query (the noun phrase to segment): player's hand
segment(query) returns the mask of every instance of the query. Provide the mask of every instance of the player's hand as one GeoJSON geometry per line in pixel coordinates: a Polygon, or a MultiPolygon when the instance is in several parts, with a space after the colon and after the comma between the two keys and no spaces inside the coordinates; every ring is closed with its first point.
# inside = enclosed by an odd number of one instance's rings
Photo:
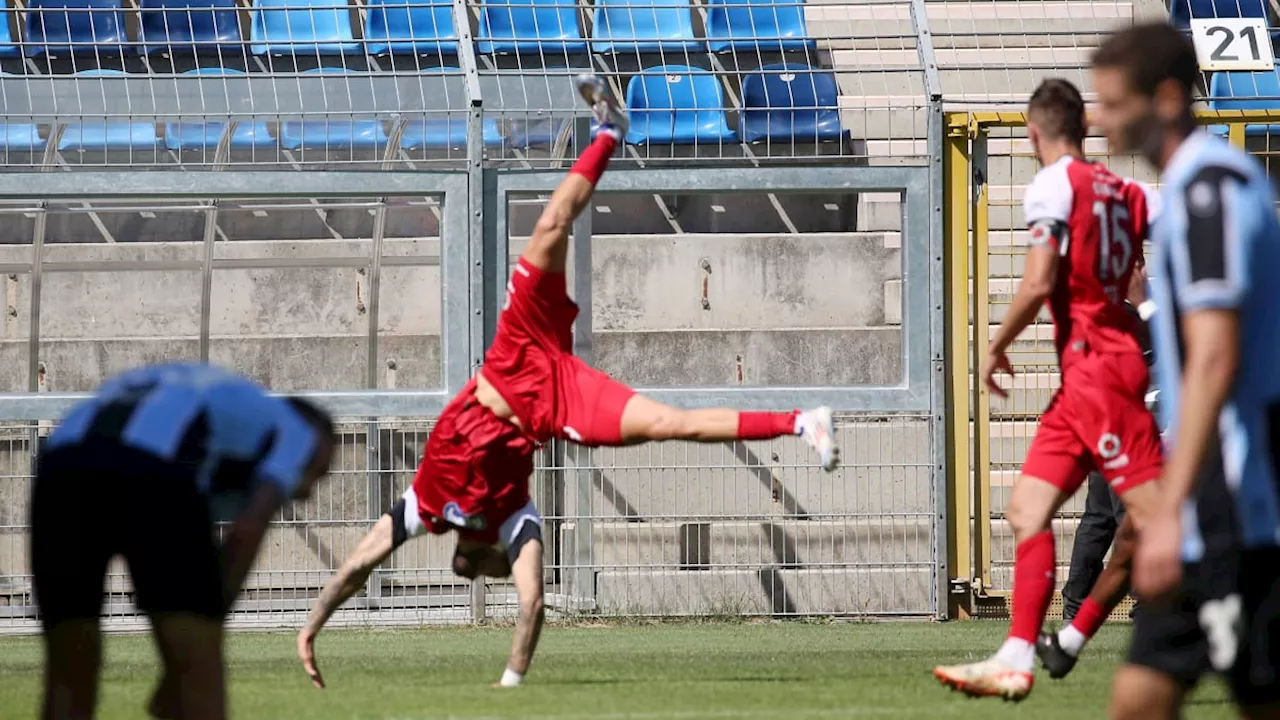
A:
{"type": "Polygon", "coordinates": [[[1163,510],[1150,519],[1145,527],[1139,530],[1138,544],[1135,552],[1133,571],[1133,587],[1140,600],[1150,601],[1166,596],[1176,589],[1181,580],[1182,566],[1180,552],[1181,536],[1180,517],[1176,509],[1163,510]]]}
{"type": "Polygon", "coordinates": [[[316,688],[323,689],[325,684],[316,664],[314,654],[314,634],[304,630],[298,634],[297,645],[297,652],[304,669],[316,688]]]}
{"type": "Polygon", "coordinates": [[[990,391],[1001,398],[1007,398],[1009,393],[997,383],[995,377],[997,371],[1002,371],[1013,377],[1015,372],[1004,350],[994,350],[989,350],[981,369],[982,380],[990,391]]]}

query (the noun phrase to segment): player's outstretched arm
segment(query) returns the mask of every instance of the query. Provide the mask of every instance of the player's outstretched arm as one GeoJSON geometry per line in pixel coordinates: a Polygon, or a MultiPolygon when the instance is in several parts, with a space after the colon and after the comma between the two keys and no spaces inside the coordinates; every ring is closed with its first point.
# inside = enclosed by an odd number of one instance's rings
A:
{"type": "Polygon", "coordinates": [[[388,557],[395,548],[393,540],[393,523],[391,515],[383,515],[325,586],[316,600],[305,624],[297,637],[298,656],[316,688],[324,688],[324,683],[314,659],[314,641],[317,634],[338,607],[363,587],[370,573],[388,557]]]}
{"type": "Polygon", "coordinates": [[[512,568],[512,575],[519,601],[519,615],[517,620],[511,655],[499,685],[507,687],[519,685],[528,671],[539,639],[544,620],[543,555],[543,546],[540,540],[531,540],[524,544],[512,568]]]}

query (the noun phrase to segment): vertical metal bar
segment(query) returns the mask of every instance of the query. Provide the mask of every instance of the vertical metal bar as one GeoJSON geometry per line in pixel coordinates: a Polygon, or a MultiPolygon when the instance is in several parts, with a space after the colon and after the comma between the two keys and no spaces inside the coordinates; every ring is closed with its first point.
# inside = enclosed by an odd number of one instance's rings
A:
{"type": "MultiPolygon", "coordinates": [[[[574,529],[571,556],[574,567],[571,577],[573,608],[579,610],[594,609],[596,596],[593,544],[591,457],[591,449],[572,443],[565,454],[565,479],[573,483],[573,501],[574,529]]],[[[572,256],[574,297],[580,309],[574,324],[573,353],[587,363],[591,364],[593,353],[592,295],[592,253],[591,244],[593,204],[589,204],[574,221],[571,252],[572,256]]],[[[585,147],[590,137],[589,119],[582,117],[575,122],[575,147],[585,147]]]]}
{"type": "Polygon", "coordinates": [[[946,384],[946,394],[951,411],[947,417],[947,491],[948,521],[949,616],[968,619],[972,611],[969,587],[972,571],[970,559],[970,493],[969,464],[970,374],[968,346],[971,334],[969,326],[969,219],[968,186],[971,173],[968,143],[968,113],[947,113],[944,152],[944,191],[946,212],[944,216],[944,260],[946,288],[945,292],[947,364],[950,368],[946,384]]]}
{"type": "Polygon", "coordinates": [[[216,198],[205,213],[205,224],[203,238],[202,280],[200,304],[200,326],[198,342],[199,361],[207,363],[210,356],[211,312],[211,302],[213,267],[218,210],[216,198]]]}
{"type": "Polygon", "coordinates": [[[1229,121],[1228,128],[1228,139],[1230,144],[1236,147],[1244,149],[1245,145],[1245,132],[1246,126],[1244,122],[1238,121],[1229,121]]]}
{"type": "Polygon", "coordinates": [[[913,29],[917,38],[917,51],[923,74],[924,85],[928,99],[931,103],[942,100],[942,87],[929,24],[925,0],[911,0],[910,13],[913,29]]]}
{"type": "MultiPolygon", "coordinates": [[[[469,318],[472,322],[470,364],[471,373],[478,369],[483,355],[483,335],[488,309],[484,304],[483,281],[483,227],[484,213],[483,194],[484,184],[483,157],[483,101],[471,35],[470,17],[465,0],[453,0],[452,7],[455,27],[459,33],[458,52],[459,68],[463,74],[467,111],[468,232],[469,242],[468,247],[474,267],[469,318]],[[472,253],[479,242],[482,252],[478,255],[472,253]],[[476,292],[476,278],[480,279],[480,293],[476,292]]],[[[471,615],[474,622],[481,622],[485,616],[485,582],[482,576],[471,584],[471,615]]],[[[448,236],[442,234],[441,241],[443,257],[448,236]]],[[[450,392],[458,392],[459,388],[449,388],[450,392]]]]}
{"type": "Polygon", "coordinates": [[[930,102],[927,135],[928,155],[931,159],[929,170],[930,177],[928,262],[929,292],[928,320],[929,325],[930,389],[930,455],[935,505],[933,562],[935,574],[933,612],[940,619],[948,618],[949,564],[949,534],[947,530],[951,513],[947,500],[946,369],[945,317],[943,309],[948,299],[945,294],[944,254],[947,237],[944,233],[946,199],[944,194],[945,168],[943,163],[945,126],[942,101],[936,100],[930,102]]]}
{"type": "Polygon", "coordinates": [[[43,201],[35,222],[32,247],[31,280],[31,301],[29,322],[28,357],[28,392],[38,392],[39,386],[41,300],[42,293],[43,261],[43,247],[47,230],[47,203],[43,201]]]}
{"type": "MultiPolygon", "coordinates": [[[[972,367],[979,368],[989,342],[989,260],[988,129],[978,125],[972,140],[972,187],[973,260],[972,283],[973,322],[972,367]]],[[[991,547],[990,396],[984,384],[976,379],[973,383],[973,425],[972,464],[974,471],[974,566],[977,583],[976,589],[980,595],[990,588],[991,547]]]]}
{"type": "MultiPolygon", "coordinates": [[[[366,388],[377,390],[379,383],[379,352],[380,282],[388,198],[380,198],[381,205],[375,212],[369,262],[366,388]]],[[[377,518],[382,508],[380,473],[381,467],[380,429],[377,418],[369,418],[366,424],[366,495],[373,519],[377,518]]],[[[367,578],[366,589],[367,597],[371,600],[381,597],[383,572],[376,568],[367,578]]]]}

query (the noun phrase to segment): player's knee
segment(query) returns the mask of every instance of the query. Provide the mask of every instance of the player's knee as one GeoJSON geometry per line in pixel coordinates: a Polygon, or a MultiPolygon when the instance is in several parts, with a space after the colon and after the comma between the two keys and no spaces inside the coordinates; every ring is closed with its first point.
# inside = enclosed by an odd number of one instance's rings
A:
{"type": "Polygon", "coordinates": [[[1030,507],[1025,503],[1011,503],[1006,509],[1006,517],[1013,530],[1016,542],[1020,542],[1048,529],[1048,524],[1039,508],[1030,507]]]}
{"type": "Polygon", "coordinates": [[[539,617],[543,614],[545,606],[544,595],[540,592],[536,592],[530,597],[520,599],[520,611],[523,616],[531,618],[535,618],[539,617]]]}

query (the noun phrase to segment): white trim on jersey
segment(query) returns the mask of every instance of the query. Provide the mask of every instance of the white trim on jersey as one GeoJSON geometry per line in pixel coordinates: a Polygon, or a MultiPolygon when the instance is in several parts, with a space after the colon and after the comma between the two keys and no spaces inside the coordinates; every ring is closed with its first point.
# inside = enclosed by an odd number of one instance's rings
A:
{"type": "Polygon", "coordinates": [[[1030,227],[1038,222],[1045,221],[1068,222],[1073,208],[1074,195],[1067,169],[1075,159],[1068,155],[1038,171],[1026,191],[1023,203],[1025,226],[1030,227]]]}

